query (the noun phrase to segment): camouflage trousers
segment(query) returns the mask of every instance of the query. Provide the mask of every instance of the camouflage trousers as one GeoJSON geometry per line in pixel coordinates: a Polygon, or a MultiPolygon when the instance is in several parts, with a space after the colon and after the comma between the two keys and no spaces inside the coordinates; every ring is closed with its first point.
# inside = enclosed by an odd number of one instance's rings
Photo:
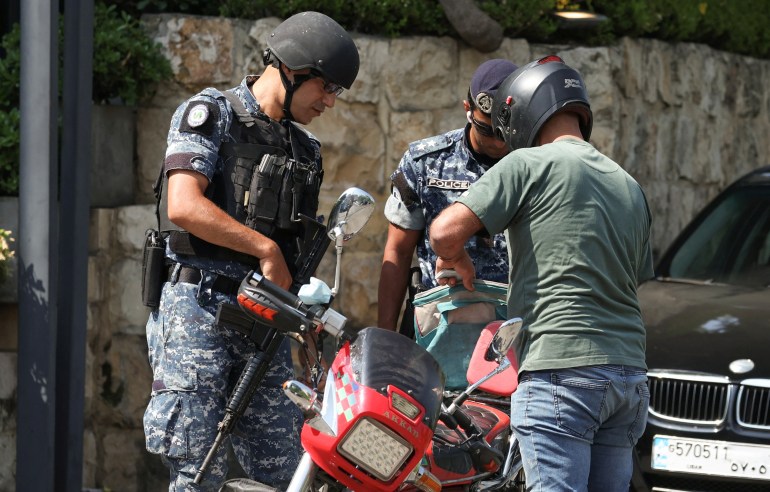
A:
{"type": "MultiPolygon", "coordinates": [[[[221,446],[201,485],[193,484],[194,478],[217,434],[217,424],[222,420],[227,401],[247,360],[255,351],[255,345],[240,333],[214,326],[216,307],[220,302],[235,302],[235,298],[211,290],[212,276],[205,273],[200,285],[165,282],[159,308],[150,315],[147,325],[149,359],[153,372],[152,396],[144,415],[144,427],[147,451],[160,455],[170,471],[170,491],[209,491],[218,489],[227,476],[227,445],[221,446]]],[[[229,440],[236,458],[250,478],[284,490],[298,464],[301,452],[299,437],[301,426],[301,413],[284,395],[281,388],[283,382],[294,377],[288,338],[283,343],[267,374],[229,440]]]]}

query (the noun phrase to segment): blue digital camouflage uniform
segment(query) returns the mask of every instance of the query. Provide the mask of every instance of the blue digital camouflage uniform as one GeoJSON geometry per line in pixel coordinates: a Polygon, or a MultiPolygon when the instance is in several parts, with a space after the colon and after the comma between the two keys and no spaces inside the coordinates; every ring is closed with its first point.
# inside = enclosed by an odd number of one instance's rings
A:
{"type": "MultiPolygon", "coordinates": [[[[215,438],[229,396],[247,360],[255,352],[255,346],[245,335],[214,325],[217,306],[221,302],[235,303],[235,295],[218,292],[211,287],[219,274],[240,281],[251,269],[241,263],[177,255],[167,249],[167,256],[172,261],[201,269],[202,275],[199,285],[176,281],[179,265],[164,285],[159,308],[151,313],[146,327],[150,363],[153,371],[151,399],[143,417],[147,451],[159,454],[170,470],[170,491],[217,490],[227,475],[226,446],[222,446],[199,487],[193,480],[215,438]]],[[[234,453],[245,472],[253,479],[280,488],[285,488],[298,464],[301,450],[299,438],[302,419],[299,410],[286,398],[281,389],[282,382],[294,377],[288,338],[283,343],[264,380],[230,438],[234,453]]],[[[194,169],[212,179],[221,175],[222,164],[217,152],[233,121],[233,113],[222,93],[214,89],[206,89],[182,104],[175,112],[170,126],[165,171],[176,168],[194,169]],[[188,108],[195,105],[205,108],[198,118],[209,119],[214,131],[198,133],[180,130],[188,108]]],[[[234,90],[251,114],[260,108],[247,87],[257,78],[250,75],[234,90]]]]}
{"type": "MultiPolygon", "coordinates": [[[[435,276],[436,255],[430,246],[427,232],[431,223],[440,212],[459,198],[462,193],[486,171],[467,146],[467,127],[411,143],[395,172],[391,175],[392,193],[385,204],[385,217],[393,224],[408,230],[424,230],[423,235],[417,246],[417,255],[422,275],[422,283],[427,288],[438,286],[435,276]]],[[[480,235],[472,237],[465,247],[474,263],[477,278],[505,283],[508,279],[508,256],[505,238],[502,233],[492,237],[480,235]]]]}

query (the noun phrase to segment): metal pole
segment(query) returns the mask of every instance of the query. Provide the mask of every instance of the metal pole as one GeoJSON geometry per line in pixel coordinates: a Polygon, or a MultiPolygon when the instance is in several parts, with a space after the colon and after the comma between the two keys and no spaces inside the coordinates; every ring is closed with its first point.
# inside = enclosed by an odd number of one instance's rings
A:
{"type": "Polygon", "coordinates": [[[18,492],[55,490],[54,463],[56,386],[55,367],[57,287],[57,224],[56,220],[57,140],[57,48],[58,2],[50,0],[25,0],[21,5],[20,179],[19,194],[18,291],[19,305],[18,367],[17,458],[16,482],[18,492]]]}
{"type": "Polygon", "coordinates": [[[91,152],[93,23],[94,0],[65,0],[64,23],[64,45],[62,137],[61,172],[60,176],[59,257],[62,261],[59,267],[58,337],[56,363],[57,370],[56,393],[58,395],[55,452],[56,491],[78,492],[82,490],[85,372],[87,313],[87,287],[91,152]]]}

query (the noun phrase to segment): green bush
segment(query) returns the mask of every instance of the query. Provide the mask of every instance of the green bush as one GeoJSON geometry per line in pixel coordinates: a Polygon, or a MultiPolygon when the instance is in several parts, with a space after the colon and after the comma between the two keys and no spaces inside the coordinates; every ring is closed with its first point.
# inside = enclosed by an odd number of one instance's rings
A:
{"type": "Polygon", "coordinates": [[[137,19],[124,12],[118,11],[114,5],[95,4],[95,15],[93,73],[93,101],[98,102],[105,102],[118,98],[130,105],[134,105],[142,98],[150,94],[157,82],[171,78],[172,74],[170,64],[161,51],[159,46],[150,39],[142,29],[137,19]]]}
{"type": "MultiPolygon", "coordinates": [[[[92,98],[97,103],[121,101],[132,106],[143,98],[151,95],[157,82],[171,78],[172,73],[169,61],[165,58],[159,46],[146,35],[137,19],[111,5],[96,3],[94,15],[94,32],[92,98]]],[[[20,35],[20,29],[18,23],[0,42],[5,56],[0,59],[0,195],[16,195],[18,191],[19,138],[20,35]]],[[[63,49],[59,48],[59,73],[62,73],[63,49]]],[[[62,22],[60,22],[59,45],[63,44],[62,22]]]]}
{"type": "Polygon", "coordinates": [[[17,24],[0,42],[3,52],[7,54],[0,61],[0,195],[16,195],[18,191],[19,135],[19,117],[20,57],[20,31],[17,24]]]}
{"type": "MultiPolygon", "coordinates": [[[[770,57],[770,10],[766,0],[485,0],[475,0],[477,5],[500,24],[506,36],[527,38],[530,42],[546,43],[555,42],[575,42],[592,45],[608,44],[623,36],[655,38],[668,41],[701,42],[718,49],[764,58],[770,57]],[[608,16],[606,24],[592,31],[562,31],[550,14],[557,9],[571,10],[580,8],[608,16]]],[[[257,19],[270,16],[283,18],[305,10],[316,10],[331,16],[347,29],[355,32],[394,37],[408,35],[457,35],[447,20],[439,3],[435,0],[286,0],[279,2],[272,0],[224,0],[219,10],[219,15],[249,19],[257,19]]],[[[116,2],[138,4],[138,0],[112,0],[116,2]]],[[[191,4],[196,2],[178,2],[191,4]]]]}

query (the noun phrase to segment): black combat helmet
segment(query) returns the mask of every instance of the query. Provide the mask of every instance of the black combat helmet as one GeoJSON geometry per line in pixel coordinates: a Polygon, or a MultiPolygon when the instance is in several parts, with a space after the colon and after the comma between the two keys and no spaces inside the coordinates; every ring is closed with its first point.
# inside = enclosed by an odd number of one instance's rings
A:
{"type": "Polygon", "coordinates": [[[505,79],[498,89],[494,99],[492,111],[492,123],[495,135],[504,140],[510,150],[532,147],[540,130],[547,120],[557,113],[568,111],[576,113],[579,117],[582,136],[587,142],[591,133],[593,120],[587,93],[581,76],[579,72],[565,64],[561,58],[552,55],[532,62],[520,68],[505,79]]]}
{"type": "MultiPolygon", "coordinates": [[[[267,40],[268,50],[282,63],[292,70],[310,69],[328,81],[349,89],[357,76],[359,68],[359,53],[351,37],[336,21],[321,13],[309,11],[293,15],[276,27],[267,40]]],[[[269,60],[270,54],[266,52],[265,62],[269,60]]]]}

